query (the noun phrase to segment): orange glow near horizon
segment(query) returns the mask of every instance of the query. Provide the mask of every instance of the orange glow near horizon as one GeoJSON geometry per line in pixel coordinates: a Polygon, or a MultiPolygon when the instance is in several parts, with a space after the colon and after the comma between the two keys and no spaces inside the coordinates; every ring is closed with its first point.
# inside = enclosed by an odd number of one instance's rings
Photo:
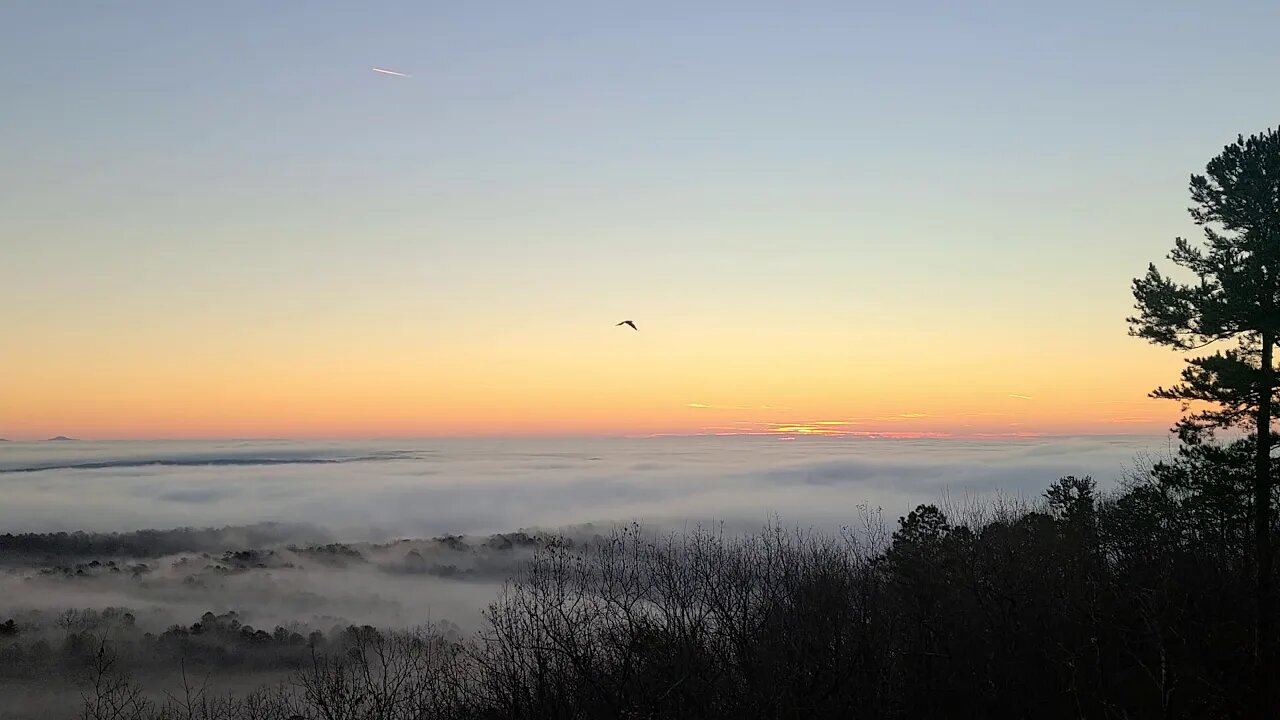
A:
{"type": "Polygon", "coordinates": [[[832,394],[825,402],[801,398],[774,403],[748,401],[738,405],[678,401],[679,388],[666,388],[648,397],[641,393],[565,393],[558,398],[549,390],[518,395],[457,384],[450,388],[406,383],[395,388],[362,382],[281,384],[271,389],[196,386],[166,393],[125,384],[94,389],[84,384],[67,383],[60,394],[27,389],[0,413],[0,436],[16,439],[37,439],[58,435],[88,438],[355,438],[507,436],[788,435],[835,437],[1013,437],[1078,434],[1154,434],[1166,431],[1179,415],[1177,404],[1152,400],[1080,401],[1067,397],[1031,402],[994,397],[986,403],[964,395],[915,400],[897,407],[894,398],[832,394]],[[859,407],[869,411],[856,414],[845,409],[859,407]]]}
{"type": "Polygon", "coordinates": [[[256,318],[248,307],[232,321],[191,325],[186,317],[161,312],[146,321],[131,316],[112,329],[82,327],[76,332],[21,317],[14,333],[25,339],[0,359],[0,377],[21,379],[7,388],[0,409],[0,437],[31,440],[60,435],[89,438],[313,438],[699,434],[746,433],[879,437],[1163,433],[1179,415],[1177,404],[1144,397],[1152,387],[1176,378],[1182,358],[1107,329],[1078,354],[1063,352],[1054,331],[1032,326],[1012,335],[1007,346],[997,348],[975,339],[995,335],[997,329],[939,328],[922,341],[917,328],[880,321],[845,327],[820,314],[784,319],[721,319],[672,309],[626,333],[580,309],[570,316],[527,317],[514,328],[499,314],[480,312],[474,326],[448,322],[424,329],[411,312],[292,318],[286,327],[256,318]],[[949,348],[945,355],[921,350],[932,346],[949,348]]]}

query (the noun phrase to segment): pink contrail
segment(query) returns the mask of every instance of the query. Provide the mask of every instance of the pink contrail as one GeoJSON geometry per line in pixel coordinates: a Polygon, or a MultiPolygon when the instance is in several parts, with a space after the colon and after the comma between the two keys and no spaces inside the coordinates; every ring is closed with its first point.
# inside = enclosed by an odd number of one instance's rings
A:
{"type": "Polygon", "coordinates": [[[386,69],[374,67],[372,70],[379,73],[402,77],[410,77],[410,75],[386,69]]]}

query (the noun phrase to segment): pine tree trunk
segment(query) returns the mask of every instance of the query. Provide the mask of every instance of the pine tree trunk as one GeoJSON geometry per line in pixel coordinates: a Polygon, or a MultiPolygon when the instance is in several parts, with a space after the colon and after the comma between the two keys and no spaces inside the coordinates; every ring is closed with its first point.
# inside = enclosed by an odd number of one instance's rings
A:
{"type": "Polygon", "coordinates": [[[1262,335],[1262,354],[1260,372],[1260,391],[1257,420],[1257,440],[1255,460],[1254,504],[1255,508],[1254,527],[1256,563],[1256,586],[1255,653],[1257,692],[1261,717],[1272,715],[1277,712],[1272,682],[1274,678],[1275,642],[1273,625],[1274,605],[1272,582],[1271,505],[1271,460],[1270,456],[1271,436],[1272,397],[1274,384],[1272,363],[1274,336],[1265,331],[1262,335]]]}

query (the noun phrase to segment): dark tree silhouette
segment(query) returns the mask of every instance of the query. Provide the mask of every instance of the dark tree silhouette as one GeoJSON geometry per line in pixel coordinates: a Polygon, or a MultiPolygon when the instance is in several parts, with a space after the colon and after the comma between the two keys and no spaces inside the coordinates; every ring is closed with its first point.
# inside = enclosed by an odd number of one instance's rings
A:
{"type": "Polygon", "coordinates": [[[1198,445],[1220,428],[1253,430],[1253,529],[1256,594],[1255,649],[1258,700],[1273,711],[1275,693],[1270,687],[1276,661],[1275,604],[1273,588],[1271,422],[1274,416],[1276,384],[1273,356],[1280,325],[1280,130],[1269,130],[1246,139],[1242,135],[1208,163],[1205,174],[1191,176],[1192,218],[1204,231],[1203,245],[1179,237],[1168,259],[1196,275],[1195,283],[1185,284],[1163,276],[1152,263],[1144,277],[1133,281],[1138,316],[1129,318],[1132,335],[1185,351],[1194,351],[1221,340],[1237,340],[1237,348],[1189,359],[1177,386],[1156,389],[1151,396],[1182,401],[1185,414],[1177,429],[1185,444],[1198,445]],[[1193,402],[1208,405],[1191,412],[1193,402]]]}

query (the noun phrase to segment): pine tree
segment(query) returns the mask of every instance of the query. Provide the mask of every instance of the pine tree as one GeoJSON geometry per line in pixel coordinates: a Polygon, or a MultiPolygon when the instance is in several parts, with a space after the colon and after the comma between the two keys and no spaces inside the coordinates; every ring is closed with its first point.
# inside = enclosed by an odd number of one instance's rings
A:
{"type": "Polygon", "coordinates": [[[1154,265],[1132,284],[1138,316],[1129,318],[1131,334],[1159,344],[1190,352],[1204,349],[1215,342],[1234,340],[1238,347],[1188,359],[1179,384],[1154,390],[1152,397],[1181,400],[1185,414],[1177,428],[1183,443],[1200,444],[1217,429],[1236,428],[1253,433],[1253,545],[1256,576],[1255,657],[1259,709],[1268,715],[1277,711],[1271,687],[1276,665],[1275,602],[1273,583],[1271,450],[1275,444],[1271,423],[1277,409],[1274,352],[1280,329],[1280,127],[1248,138],[1240,137],[1209,162],[1203,175],[1191,175],[1192,218],[1205,234],[1201,245],[1179,237],[1168,259],[1195,275],[1196,282],[1184,284],[1161,274],[1154,265]]]}

